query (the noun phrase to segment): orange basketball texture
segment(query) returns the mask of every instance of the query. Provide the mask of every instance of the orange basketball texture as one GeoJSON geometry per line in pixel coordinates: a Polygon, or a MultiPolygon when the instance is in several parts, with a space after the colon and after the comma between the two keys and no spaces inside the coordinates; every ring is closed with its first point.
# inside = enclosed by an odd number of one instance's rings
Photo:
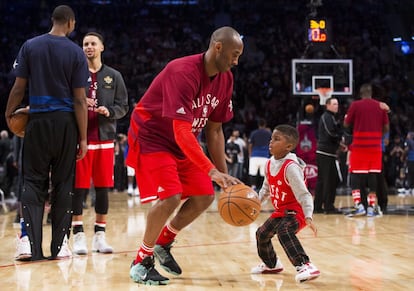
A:
{"type": "Polygon", "coordinates": [[[24,135],[25,129],[28,121],[29,115],[26,113],[16,111],[11,117],[9,124],[9,127],[12,132],[16,135],[20,137],[23,137],[24,135]]]}
{"type": "Polygon", "coordinates": [[[227,223],[234,226],[243,226],[248,225],[255,221],[260,213],[261,207],[261,202],[258,197],[258,195],[253,189],[246,185],[242,184],[237,184],[232,186],[228,187],[221,192],[218,199],[218,211],[223,220],[227,223]]]}
{"type": "Polygon", "coordinates": [[[310,114],[314,112],[314,106],[312,104],[308,104],[305,106],[305,110],[307,114],[308,113],[310,114]]]}

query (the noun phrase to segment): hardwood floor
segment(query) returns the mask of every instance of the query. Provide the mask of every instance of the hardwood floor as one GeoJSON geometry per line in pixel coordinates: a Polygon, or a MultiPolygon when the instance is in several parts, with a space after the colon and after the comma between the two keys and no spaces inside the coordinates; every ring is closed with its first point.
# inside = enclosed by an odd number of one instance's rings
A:
{"type": "MultiPolygon", "coordinates": [[[[333,215],[315,214],[315,221],[318,227],[318,237],[314,237],[308,228],[299,233],[300,240],[312,261],[321,271],[321,276],[316,280],[300,284],[295,283],[294,277],[296,272],[288,260],[277,239],[273,239],[274,246],[285,268],[282,273],[275,275],[251,275],[249,270],[260,262],[256,251],[255,230],[269,216],[270,204],[264,205],[263,210],[258,219],[247,227],[236,227],[225,224],[217,213],[215,203],[191,225],[180,233],[174,246],[172,252],[183,269],[183,274],[178,277],[169,275],[159,268],[160,273],[170,278],[170,285],[161,287],[138,285],[129,278],[129,266],[135,255],[143,234],[145,223],[145,218],[149,205],[140,205],[138,199],[129,197],[124,193],[111,193],[107,238],[114,248],[115,252],[109,255],[90,253],[86,256],[75,256],[69,259],[56,261],[22,262],[14,262],[15,237],[20,228],[13,228],[15,211],[0,215],[0,290],[138,290],[225,290],[413,290],[414,280],[413,268],[414,264],[414,215],[387,215],[377,218],[348,218],[343,215],[333,215]]],[[[84,226],[90,248],[93,233],[94,211],[90,208],[85,210],[84,226]]],[[[414,203],[414,197],[400,198],[396,196],[390,196],[390,205],[395,208],[410,208],[414,203]]],[[[49,255],[50,225],[44,225],[44,252],[49,255]]],[[[347,196],[337,196],[337,206],[345,208],[351,206],[351,198],[347,196]]]]}

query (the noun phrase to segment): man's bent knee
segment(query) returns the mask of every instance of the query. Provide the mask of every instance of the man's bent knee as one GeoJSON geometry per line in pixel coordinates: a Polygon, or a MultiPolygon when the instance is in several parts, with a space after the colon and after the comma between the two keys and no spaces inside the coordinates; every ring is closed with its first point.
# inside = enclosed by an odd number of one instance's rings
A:
{"type": "Polygon", "coordinates": [[[161,206],[162,207],[170,208],[174,209],[180,204],[181,200],[181,194],[178,194],[171,196],[161,200],[158,200],[157,205],[161,206]]]}

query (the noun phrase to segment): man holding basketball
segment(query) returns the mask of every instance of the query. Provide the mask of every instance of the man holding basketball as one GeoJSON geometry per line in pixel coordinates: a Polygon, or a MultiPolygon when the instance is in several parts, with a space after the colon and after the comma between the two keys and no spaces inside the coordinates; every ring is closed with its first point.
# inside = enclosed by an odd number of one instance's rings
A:
{"type": "Polygon", "coordinates": [[[171,254],[171,246],[178,232],[191,223],[208,208],[214,199],[213,181],[223,188],[241,181],[227,174],[224,148],[225,142],[221,124],[230,120],[233,116],[231,99],[233,88],[233,76],[230,68],[238,64],[238,60],[243,51],[243,42],[239,33],[230,27],[221,27],[212,34],[208,50],[204,53],[183,57],[172,61],[159,73],[133,111],[128,136],[129,150],[126,162],[135,169],[137,182],[139,186],[141,202],[157,201],[148,212],[146,227],[143,240],[136,257],[131,266],[130,276],[135,282],[151,285],[160,285],[167,284],[169,280],[158,273],[154,266],[154,254],[165,270],[175,275],[181,274],[181,269],[171,254]],[[214,164],[204,154],[196,138],[204,128],[209,153],[214,164]],[[167,223],[168,219],[184,199],[186,200],[172,219],[167,223]]]}
{"type": "Polygon", "coordinates": [[[52,259],[66,257],[72,255],[67,243],[71,222],[71,214],[72,198],[76,159],[82,159],[87,151],[87,107],[85,89],[89,75],[86,58],[81,48],[71,41],[68,37],[75,27],[75,16],[73,11],[69,6],[61,5],[54,9],[52,16],[53,26],[49,32],[33,38],[25,42],[19,52],[14,65],[15,81],[10,93],[5,114],[8,125],[13,112],[21,103],[25,94],[25,89],[29,86],[29,95],[30,117],[25,132],[22,158],[24,188],[21,194],[22,213],[31,245],[31,261],[44,259],[42,247],[42,224],[45,200],[49,197],[49,178],[52,185],[51,201],[52,234],[50,249],[52,259]]]}

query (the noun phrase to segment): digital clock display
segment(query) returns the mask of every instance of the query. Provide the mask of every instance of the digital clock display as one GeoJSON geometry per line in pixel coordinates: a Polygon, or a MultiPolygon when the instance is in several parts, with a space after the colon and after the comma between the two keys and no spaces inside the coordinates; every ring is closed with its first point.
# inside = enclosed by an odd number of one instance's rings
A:
{"type": "Polygon", "coordinates": [[[324,43],[328,42],[328,36],[327,21],[323,19],[317,19],[319,20],[314,19],[310,19],[308,23],[308,41],[316,43],[324,43]]]}

